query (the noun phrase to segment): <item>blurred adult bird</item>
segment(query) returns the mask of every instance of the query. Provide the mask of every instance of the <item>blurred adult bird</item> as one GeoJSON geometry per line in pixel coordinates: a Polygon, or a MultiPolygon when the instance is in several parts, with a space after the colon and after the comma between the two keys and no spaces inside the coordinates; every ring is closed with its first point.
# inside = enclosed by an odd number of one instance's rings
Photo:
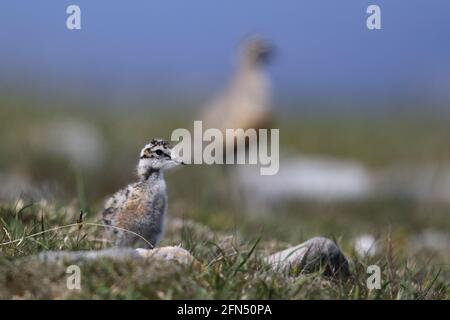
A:
{"type": "MultiPolygon", "coordinates": [[[[203,125],[204,128],[216,128],[222,131],[225,137],[225,129],[242,129],[246,130],[252,128],[257,129],[269,127],[272,120],[271,95],[271,86],[270,81],[265,71],[266,66],[273,54],[273,46],[268,42],[259,36],[251,36],[244,41],[240,47],[237,66],[231,79],[225,90],[206,106],[202,115],[203,125]]],[[[226,141],[227,148],[235,145],[233,141],[226,141]]]]}

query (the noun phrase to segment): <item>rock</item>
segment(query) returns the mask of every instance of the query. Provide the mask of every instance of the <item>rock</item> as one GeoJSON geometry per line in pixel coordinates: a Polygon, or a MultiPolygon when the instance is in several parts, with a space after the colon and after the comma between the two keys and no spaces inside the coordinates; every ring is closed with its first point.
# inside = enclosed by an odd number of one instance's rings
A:
{"type": "Polygon", "coordinates": [[[437,252],[441,252],[445,254],[450,254],[450,234],[436,230],[426,230],[416,235],[410,240],[409,247],[415,252],[422,250],[427,250],[437,252]]]}
{"type": "Polygon", "coordinates": [[[375,255],[378,251],[378,246],[375,237],[369,234],[363,234],[359,236],[354,238],[352,242],[354,249],[359,256],[363,257],[367,256],[371,257],[375,255]]]}
{"type": "MultiPolygon", "coordinates": [[[[105,258],[109,258],[115,260],[123,260],[135,258],[142,258],[139,254],[135,249],[129,248],[107,248],[109,249],[97,250],[75,251],[48,251],[42,252],[38,255],[38,259],[49,263],[64,262],[76,263],[77,262],[87,261],[105,258]]],[[[27,257],[27,259],[32,259],[36,256],[30,256],[32,257],[27,257]]]]}
{"type": "Polygon", "coordinates": [[[419,165],[408,163],[398,163],[391,166],[379,173],[380,186],[380,193],[385,196],[403,199],[412,199],[427,203],[437,203],[448,204],[450,200],[450,168],[439,165],[419,165]]]}
{"type": "Polygon", "coordinates": [[[12,171],[10,172],[0,172],[0,199],[9,202],[14,202],[18,199],[21,199],[27,202],[34,202],[38,201],[42,199],[49,198],[51,193],[51,186],[48,182],[37,184],[33,183],[30,177],[25,175],[19,174],[12,171]]]}
{"type": "Polygon", "coordinates": [[[280,170],[276,175],[266,176],[260,176],[257,166],[239,166],[235,168],[233,179],[245,199],[251,199],[253,204],[256,200],[266,206],[281,205],[287,202],[295,202],[302,200],[321,202],[339,202],[352,201],[370,198],[373,194],[376,184],[372,172],[359,162],[349,160],[309,155],[296,155],[290,157],[286,155],[280,162],[280,170]]]}
{"type": "MultiPolygon", "coordinates": [[[[196,264],[198,263],[194,257],[186,250],[180,247],[174,247],[170,246],[151,249],[115,248],[111,248],[100,250],[78,251],[49,251],[43,252],[38,255],[38,259],[46,262],[55,263],[60,262],[73,263],[77,263],[85,261],[90,261],[105,258],[112,259],[118,261],[123,261],[135,259],[150,259],[161,260],[178,263],[184,265],[196,264]]],[[[36,256],[31,257],[26,258],[31,259],[36,256]]]]}
{"type": "Polygon", "coordinates": [[[89,122],[80,120],[65,118],[56,118],[51,120],[44,125],[36,128],[31,136],[31,146],[35,152],[40,152],[47,156],[60,157],[64,158],[71,162],[74,166],[80,169],[95,169],[99,167],[105,157],[107,144],[100,130],[93,124],[89,122]]]}
{"type": "Polygon", "coordinates": [[[176,246],[169,246],[165,247],[151,249],[143,249],[139,248],[135,250],[139,255],[141,257],[148,259],[158,259],[168,261],[174,261],[180,264],[185,265],[189,265],[193,263],[198,263],[194,257],[186,250],[180,247],[176,246]]]}
{"type": "Polygon", "coordinates": [[[217,244],[218,248],[217,247],[216,253],[221,254],[223,254],[227,256],[237,255],[241,246],[240,245],[240,241],[238,235],[230,235],[220,238],[217,244]]]}
{"type": "Polygon", "coordinates": [[[324,268],[324,273],[329,276],[346,277],[349,275],[349,268],[347,259],[336,244],[332,241],[326,238],[320,237],[315,237],[299,245],[280,251],[269,256],[265,260],[275,271],[279,271],[289,273],[293,271],[306,272],[312,272],[320,270],[320,268],[324,268]]]}

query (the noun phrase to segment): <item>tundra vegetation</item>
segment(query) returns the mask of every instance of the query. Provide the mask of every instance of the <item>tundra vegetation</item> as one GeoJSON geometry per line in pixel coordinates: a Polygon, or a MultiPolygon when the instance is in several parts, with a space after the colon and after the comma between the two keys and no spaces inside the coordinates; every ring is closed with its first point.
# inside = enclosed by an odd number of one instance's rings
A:
{"type": "MultiPolygon", "coordinates": [[[[319,203],[301,200],[272,208],[273,213],[247,212],[248,208],[230,200],[229,186],[222,166],[192,165],[166,177],[170,196],[167,231],[161,245],[180,245],[191,252],[200,264],[186,266],[167,262],[142,260],[118,262],[107,259],[81,264],[81,290],[69,290],[66,286],[66,264],[46,264],[37,260],[23,259],[47,250],[91,250],[107,247],[100,239],[103,228],[77,222],[82,211],[84,223],[97,223],[104,198],[133,179],[137,150],[151,137],[169,137],[173,129],[186,127],[190,115],[148,112],[140,110],[103,112],[99,109],[87,110],[77,106],[60,111],[52,109],[25,107],[30,102],[19,99],[2,103],[14,107],[0,108],[0,165],[2,201],[0,205],[0,243],[11,242],[0,247],[0,298],[170,299],[175,298],[236,299],[449,299],[449,247],[437,249],[429,245],[420,245],[420,236],[429,232],[448,235],[450,228],[450,203],[437,203],[404,197],[377,197],[358,201],[334,203],[319,203]],[[331,238],[341,247],[349,259],[352,276],[345,280],[332,279],[318,272],[303,274],[295,270],[288,274],[273,271],[263,263],[263,257],[319,235],[331,238]],[[86,167],[67,158],[67,154],[52,154],[42,147],[38,138],[42,128],[50,121],[60,122],[65,119],[86,123],[98,129],[102,139],[101,156],[92,158],[95,163],[86,167]],[[377,240],[378,249],[373,255],[359,256],[352,247],[353,239],[362,234],[372,234],[377,240]],[[15,175],[23,177],[28,190],[34,197],[7,198],[5,186],[15,175]],[[378,265],[381,270],[381,289],[369,290],[366,285],[369,265],[378,265]],[[57,226],[72,226],[52,231],[57,226]],[[29,239],[25,236],[41,233],[29,239]]],[[[356,159],[371,169],[381,169],[393,163],[410,162],[421,164],[438,163],[443,166],[450,165],[450,128],[443,120],[423,117],[409,118],[354,118],[295,117],[279,118],[280,138],[280,154],[299,152],[356,159]]]]}

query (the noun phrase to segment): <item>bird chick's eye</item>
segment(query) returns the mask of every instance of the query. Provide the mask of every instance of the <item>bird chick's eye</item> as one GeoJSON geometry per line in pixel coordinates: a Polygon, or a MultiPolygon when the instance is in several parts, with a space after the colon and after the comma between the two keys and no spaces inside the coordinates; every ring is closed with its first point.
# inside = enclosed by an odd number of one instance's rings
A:
{"type": "Polygon", "coordinates": [[[159,150],[159,149],[154,152],[158,155],[162,155],[163,154],[162,150],[159,150]]]}

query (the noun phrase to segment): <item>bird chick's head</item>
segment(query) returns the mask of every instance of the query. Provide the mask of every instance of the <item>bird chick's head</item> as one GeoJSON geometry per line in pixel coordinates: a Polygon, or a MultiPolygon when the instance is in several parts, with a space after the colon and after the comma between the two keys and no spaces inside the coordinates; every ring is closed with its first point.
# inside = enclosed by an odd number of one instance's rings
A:
{"type": "Polygon", "coordinates": [[[149,143],[145,145],[141,151],[137,170],[139,177],[143,178],[147,178],[152,172],[156,172],[163,171],[176,166],[184,164],[184,162],[180,159],[175,156],[169,143],[161,139],[152,139],[149,143]]]}
{"type": "Polygon", "coordinates": [[[259,36],[255,35],[247,38],[244,42],[242,46],[242,53],[245,63],[255,64],[259,65],[268,63],[271,59],[274,53],[274,47],[271,43],[259,36]]]}

